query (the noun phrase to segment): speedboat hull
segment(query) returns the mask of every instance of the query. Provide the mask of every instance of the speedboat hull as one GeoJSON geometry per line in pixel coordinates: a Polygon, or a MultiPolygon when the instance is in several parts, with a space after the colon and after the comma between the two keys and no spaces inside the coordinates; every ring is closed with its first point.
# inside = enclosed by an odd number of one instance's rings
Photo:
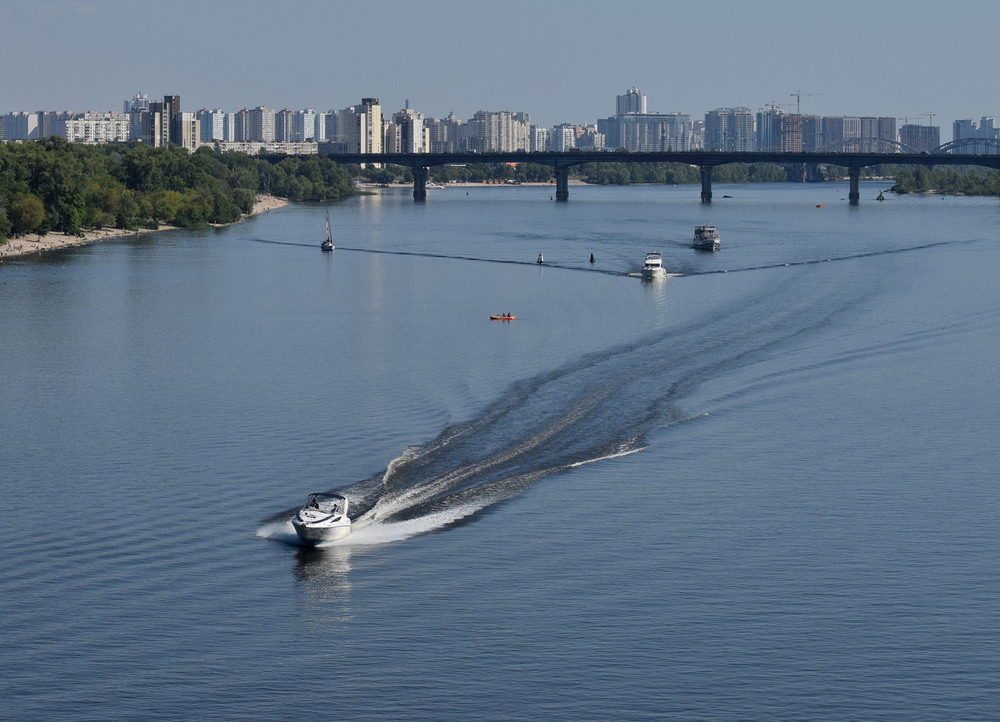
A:
{"type": "Polygon", "coordinates": [[[341,539],[347,537],[351,532],[351,526],[349,521],[345,525],[327,526],[316,524],[304,523],[295,518],[292,523],[298,537],[304,542],[311,545],[341,539]]]}

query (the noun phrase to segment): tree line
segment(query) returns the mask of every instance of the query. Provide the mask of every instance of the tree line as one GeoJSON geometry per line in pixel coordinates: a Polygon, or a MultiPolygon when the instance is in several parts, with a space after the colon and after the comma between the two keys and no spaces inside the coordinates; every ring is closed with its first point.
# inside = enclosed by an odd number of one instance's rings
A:
{"type": "Polygon", "coordinates": [[[955,166],[932,169],[924,166],[908,166],[897,168],[894,173],[895,183],[890,190],[899,193],[932,192],[984,196],[1000,196],[1000,171],[992,170],[977,166],[955,166]]]}
{"type": "Polygon", "coordinates": [[[155,148],[139,144],[73,144],[59,137],[20,143],[0,143],[0,244],[13,234],[60,232],[77,235],[86,229],[119,228],[131,230],[157,228],[162,224],[190,228],[233,222],[252,210],[257,193],[267,193],[293,200],[332,200],[347,197],[355,191],[349,173],[325,156],[251,156],[236,152],[223,152],[204,146],[193,153],[178,147],[155,148]]]}

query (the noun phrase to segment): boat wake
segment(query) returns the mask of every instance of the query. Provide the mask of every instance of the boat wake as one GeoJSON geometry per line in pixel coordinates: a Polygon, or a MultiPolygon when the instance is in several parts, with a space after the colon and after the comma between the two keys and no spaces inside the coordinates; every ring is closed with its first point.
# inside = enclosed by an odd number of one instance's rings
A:
{"type": "MultiPolygon", "coordinates": [[[[466,523],[520,494],[544,477],[584,464],[640,451],[651,431],[699,419],[707,414],[706,403],[725,403],[724,377],[734,370],[776,357],[813,335],[829,332],[838,317],[865,305],[884,280],[884,269],[858,258],[857,263],[816,266],[783,276],[781,292],[749,283],[745,291],[681,324],[652,334],[636,342],[584,356],[560,368],[516,383],[474,419],[450,426],[428,443],[408,447],[377,476],[333,490],[349,498],[354,532],[332,545],[381,544],[466,523]],[[716,401],[696,400],[694,391],[707,384],[716,401]],[[694,401],[704,408],[687,410],[694,401]]],[[[287,522],[292,510],[274,516],[261,535],[281,541],[299,543],[287,522]]]]}

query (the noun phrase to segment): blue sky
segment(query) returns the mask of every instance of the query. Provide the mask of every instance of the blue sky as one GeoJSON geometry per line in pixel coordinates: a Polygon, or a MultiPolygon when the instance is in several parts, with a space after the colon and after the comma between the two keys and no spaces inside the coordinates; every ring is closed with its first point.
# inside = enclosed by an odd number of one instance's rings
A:
{"type": "Polygon", "coordinates": [[[993,73],[996,67],[995,31],[1000,25],[1000,2],[985,0],[931,4],[897,0],[818,2],[811,0],[698,1],[648,0],[383,0],[376,2],[241,0],[0,0],[4,60],[0,76],[0,113],[24,110],[119,110],[124,99],[139,91],[154,97],[179,93],[185,111],[214,106],[233,111],[246,107],[340,109],[373,95],[391,113],[405,104],[432,116],[470,117],[477,109],[525,111],[539,125],[592,122],[615,113],[615,96],[636,85],[647,97],[650,112],[688,112],[694,119],[719,106],[745,106],[756,109],[773,102],[793,112],[799,90],[803,113],[826,115],[887,115],[916,122],[942,125],[942,140],[950,138],[951,120],[1000,114],[993,73]]]}

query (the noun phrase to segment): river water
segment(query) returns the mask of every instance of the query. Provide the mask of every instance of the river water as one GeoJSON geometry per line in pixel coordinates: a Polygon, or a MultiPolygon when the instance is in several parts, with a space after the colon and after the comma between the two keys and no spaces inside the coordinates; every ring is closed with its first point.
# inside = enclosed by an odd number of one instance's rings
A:
{"type": "Polygon", "coordinates": [[[222,230],[165,232],[0,265],[0,473],[2,514],[0,687],[3,719],[991,719],[1000,710],[1000,512],[998,478],[1000,207],[995,199],[876,196],[879,186],[863,184],[861,206],[848,207],[845,185],[716,186],[713,206],[701,206],[696,187],[572,188],[569,204],[553,203],[551,187],[448,188],[415,206],[407,190],[362,196],[331,206],[337,250],[320,254],[325,207],[297,204],[222,230]],[[297,547],[287,519],[310,491],[344,490],[361,516],[346,542],[319,550],[297,547]],[[690,249],[692,228],[710,215],[723,236],[720,253],[690,249]],[[660,250],[673,277],[649,283],[632,276],[648,250],[660,250]],[[517,314],[514,322],[489,321],[499,311],[517,314]]]}

